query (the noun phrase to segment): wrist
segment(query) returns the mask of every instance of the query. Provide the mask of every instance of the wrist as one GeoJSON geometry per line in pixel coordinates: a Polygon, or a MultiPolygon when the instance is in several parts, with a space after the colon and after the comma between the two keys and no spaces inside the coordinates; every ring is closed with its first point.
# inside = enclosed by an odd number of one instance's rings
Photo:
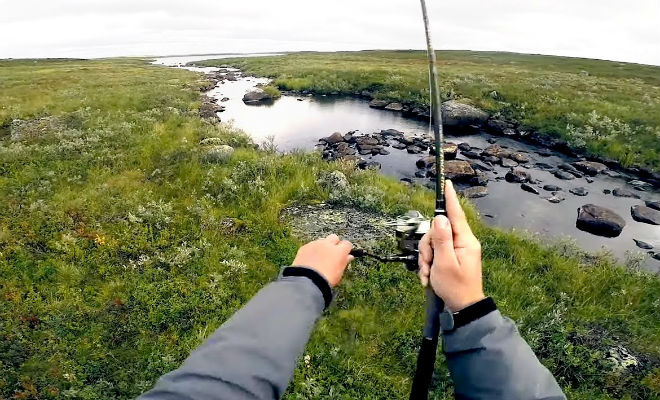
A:
{"type": "Polygon", "coordinates": [[[458,312],[487,298],[482,291],[480,294],[463,299],[459,301],[445,301],[446,305],[446,308],[450,310],[450,312],[458,312]]]}
{"type": "Polygon", "coordinates": [[[304,266],[290,266],[284,268],[281,273],[282,278],[291,276],[304,277],[312,281],[313,284],[318,288],[322,295],[324,300],[324,308],[328,308],[333,298],[333,294],[330,285],[325,277],[315,269],[304,266]]]}
{"type": "Polygon", "coordinates": [[[447,308],[442,312],[439,317],[443,333],[448,334],[453,332],[457,329],[469,324],[489,314],[498,309],[493,299],[489,297],[487,297],[456,312],[450,312],[447,308]]]}

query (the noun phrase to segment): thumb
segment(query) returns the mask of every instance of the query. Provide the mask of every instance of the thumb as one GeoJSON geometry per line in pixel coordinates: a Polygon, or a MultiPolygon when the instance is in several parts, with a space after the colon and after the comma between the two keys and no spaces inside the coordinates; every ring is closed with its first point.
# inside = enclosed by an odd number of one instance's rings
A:
{"type": "Polygon", "coordinates": [[[452,230],[449,219],[445,216],[441,215],[435,217],[432,223],[431,230],[431,245],[434,251],[433,266],[442,268],[448,266],[454,266],[458,264],[453,244],[452,230]]]}

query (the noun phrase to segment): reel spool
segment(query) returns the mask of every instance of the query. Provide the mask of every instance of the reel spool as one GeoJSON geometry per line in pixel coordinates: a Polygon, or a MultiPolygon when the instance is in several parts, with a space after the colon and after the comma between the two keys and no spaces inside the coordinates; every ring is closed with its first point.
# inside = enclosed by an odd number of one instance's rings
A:
{"type": "Polygon", "coordinates": [[[397,246],[401,256],[405,257],[403,262],[409,271],[414,271],[418,269],[418,244],[424,234],[430,230],[430,220],[426,219],[418,210],[410,210],[405,215],[398,218],[395,223],[395,234],[397,242],[397,246]]]}

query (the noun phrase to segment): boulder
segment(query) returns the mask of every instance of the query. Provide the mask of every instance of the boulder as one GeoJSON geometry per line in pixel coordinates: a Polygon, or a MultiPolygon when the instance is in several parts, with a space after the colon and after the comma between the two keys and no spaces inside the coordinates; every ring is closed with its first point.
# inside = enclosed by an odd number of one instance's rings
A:
{"type": "Polygon", "coordinates": [[[262,102],[266,102],[272,100],[272,96],[263,90],[263,89],[257,88],[249,92],[244,95],[242,100],[246,104],[257,104],[262,102]]]}
{"type": "Polygon", "coordinates": [[[493,167],[482,163],[476,162],[470,162],[471,166],[476,170],[489,171],[487,172],[493,171],[493,167]]]}
{"type": "Polygon", "coordinates": [[[489,114],[473,106],[462,103],[455,100],[450,100],[443,103],[441,107],[443,126],[463,128],[473,125],[483,125],[488,120],[489,114]]]}
{"type": "Polygon", "coordinates": [[[397,143],[393,143],[392,146],[393,148],[401,150],[406,148],[407,146],[406,144],[399,142],[395,142],[397,143]]]}
{"type": "Polygon", "coordinates": [[[477,198],[484,197],[488,195],[488,191],[486,187],[484,186],[473,186],[475,187],[470,187],[460,191],[459,193],[464,197],[469,198],[477,198]]]}
{"type": "Polygon", "coordinates": [[[505,176],[506,182],[519,183],[524,183],[528,182],[531,178],[529,172],[519,168],[512,168],[505,176]]]}
{"type": "Polygon", "coordinates": [[[386,130],[381,130],[380,134],[385,137],[390,137],[394,138],[403,137],[404,135],[404,133],[395,129],[384,129],[386,130]]]}
{"type": "Polygon", "coordinates": [[[640,222],[655,225],[660,225],[660,211],[655,210],[643,205],[636,205],[631,208],[631,215],[634,220],[640,222]]]}
{"type": "Polygon", "coordinates": [[[468,150],[466,151],[462,151],[461,153],[464,157],[472,159],[477,159],[481,158],[480,154],[477,153],[473,151],[468,150]]]}
{"type": "Polygon", "coordinates": [[[426,156],[416,161],[416,166],[421,169],[423,169],[431,167],[435,162],[435,156],[426,156]]]}
{"type": "Polygon", "coordinates": [[[379,140],[376,138],[368,136],[360,136],[355,139],[355,140],[358,145],[358,146],[362,145],[369,145],[374,146],[379,144],[379,140]]]}
{"type": "Polygon", "coordinates": [[[652,189],[653,187],[650,183],[639,180],[632,180],[627,183],[632,186],[637,190],[644,191],[652,189]]]}
{"type": "Polygon", "coordinates": [[[615,237],[620,234],[625,225],[624,219],[613,211],[609,209],[592,204],[585,204],[578,211],[578,216],[576,222],[576,227],[581,230],[597,235],[607,237],[615,237]]]}
{"type": "Polygon", "coordinates": [[[571,164],[580,171],[581,171],[590,176],[594,176],[606,170],[608,168],[603,164],[592,161],[579,161],[571,164]]]}
{"type": "Polygon", "coordinates": [[[510,158],[518,163],[527,163],[531,160],[527,154],[520,152],[514,152],[509,155],[509,159],[510,158]]]}
{"type": "Polygon", "coordinates": [[[389,104],[389,102],[385,100],[373,99],[375,100],[370,101],[369,106],[370,107],[372,108],[383,109],[389,104]]]}
{"type": "Polygon", "coordinates": [[[636,246],[642,249],[649,250],[653,248],[654,247],[650,244],[640,240],[636,239],[633,238],[634,243],[635,241],[636,246]]]}
{"type": "Polygon", "coordinates": [[[535,167],[542,170],[552,170],[553,168],[552,166],[546,163],[542,163],[537,163],[536,162],[535,167]]]}
{"type": "Polygon", "coordinates": [[[572,174],[563,170],[559,170],[554,171],[553,175],[558,178],[560,179],[567,180],[571,180],[575,179],[575,176],[572,174]]]}
{"type": "Polygon", "coordinates": [[[204,149],[203,160],[210,163],[218,163],[223,162],[229,159],[232,155],[234,151],[234,148],[228,145],[213,145],[208,147],[204,149]]]}
{"type": "Polygon", "coordinates": [[[335,148],[337,157],[342,157],[355,154],[356,150],[349,145],[348,143],[344,142],[338,142],[335,148]]]}
{"type": "Polygon", "coordinates": [[[519,165],[516,161],[506,158],[502,158],[499,160],[502,167],[509,168],[517,167],[519,165]]]}
{"type": "Polygon", "coordinates": [[[322,174],[317,180],[317,182],[321,187],[329,192],[330,198],[334,200],[349,197],[351,190],[350,184],[346,176],[340,171],[336,170],[329,173],[322,174]]]}
{"type": "Polygon", "coordinates": [[[474,186],[486,186],[488,183],[489,179],[487,175],[483,172],[480,170],[475,170],[476,175],[470,179],[470,184],[474,186]]]}
{"type": "Polygon", "coordinates": [[[422,148],[419,147],[414,145],[411,145],[406,147],[406,149],[408,153],[414,154],[418,154],[422,152],[423,151],[422,148]]]}
{"type": "Polygon", "coordinates": [[[577,188],[573,188],[569,189],[569,192],[575,195],[580,196],[585,196],[589,193],[588,192],[585,187],[575,187],[577,188]]]}
{"type": "Polygon", "coordinates": [[[660,201],[645,201],[646,206],[653,209],[660,211],[660,201]]]}
{"type": "Polygon", "coordinates": [[[381,147],[379,150],[379,154],[382,155],[389,155],[390,153],[389,151],[381,147]]]}
{"type": "Polygon", "coordinates": [[[345,140],[341,133],[337,132],[334,132],[334,133],[327,137],[322,139],[327,143],[330,144],[336,144],[345,140]]]}
{"type": "MultiPolygon", "coordinates": [[[[442,149],[446,160],[451,160],[456,158],[458,151],[458,146],[454,143],[449,142],[443,144],[442,149]]],[[[430,148],[433,150],[436,148],[432,147],[430,148]]],[[[435,153],[435,151],[432,152],[435,153]]]]}
{"type": "Polygon", "coordinates": [[[467,143],[465,142],[461,142],[463,143],[458,144],[458,148],[463,152],[464,151],[469,151],[471,150],[471,146],[467,143]]]}
{"type": "Polygon", "coordinates": [[[395,102],[387,104],[384,108],[385,110],[396,111],[402,111],[403,109],[403,105],[399,103],[395,102]]]}
{"type": "Polygon", "coordinates": [[[508,129],[513,128],[512,124],[506,121],[499,119],[493,118],[488,120],[487,125],[490,131],[494,132],[498,134],[502,134],[503,133],[505,129],[508,129]]]}
{"type": "Polygon", "coordinates": [[[499,163],[500,159],[499,157],[493,156],[482,156],[482,160],[491,164],[499,163]]]}
{"type": "Polygon", "coordinates": [[[623,197],[639,199],[640,197],[639,195],[626,189],[618,187],[613,190],[612,189],[612,194],[617,197],[623,197]]]}
{"type": "Polygon", "coordinates": [[[545,199],[549,201],[550,202],[556,204],[561,202],[565,200],[566,199],[560,196],[554,195],[545,199]]]}
{"type": "Polygon", "coordinates": [[[502,147],[498,145],[491,145],[482,151],[481,155],[484,156],[494,156],[500,158],[507,158],[512,153],[509,150],[502,147]]]}
{"type": "Polygon", "coordinates": [[[552,155],[553,155],[553,153],[552,151],[548,149],[543,148],[535,151],[536,153],[542,157],[548,157],[552,155]]]}
{"type": "Polygon", "coordinates": [[[554,192],[561,191],[562,189],[562,188],[555,185],[548,184],[543,186],[543,189],[550,192],[554,192]]]}
{"type": "Polygon", "coordinates": [[[521,189],[528,192],[539,195],[539,191],[537,189],[530,185],[526,183],[522,183],[521,185],[521,189]]]}
{"type": "Polygon", "coordinates": [[[217,104],[210,102],[203,102],[200,106],[199,111],[199,115],[203,118],[212,120],[214,122],[220,122],[220,118],[217,115],[218,112],[224,111],[224,107],[218,106],[217,104]]]}
{"type": "Polygon", "coordinates": [[[445,163],[445,172],[446,178],[455,181],[468,181],[476,175],[475,171],[467,161],[459,160],[450,160],[445,163]]]}

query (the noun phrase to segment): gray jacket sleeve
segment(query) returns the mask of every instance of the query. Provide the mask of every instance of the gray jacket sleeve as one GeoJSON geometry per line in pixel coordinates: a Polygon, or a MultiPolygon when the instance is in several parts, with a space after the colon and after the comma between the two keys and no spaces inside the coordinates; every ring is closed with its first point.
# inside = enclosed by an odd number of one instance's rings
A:
{"type": "Polygon", "coordinates": [[[240,310],[189,356],[180,368],[161,377],[153,389],[138,398],[143,400],[198,399],[280,399],[293,375],[297,358],[303,352],[315,322],[324,308],[324,298],[319,288],[307,277],[284,277],[266,286],[240,310]]]}
{"type": "Polygon", "coordinates": [[[504,317],[496,310],[452,332],[443,334],[443,344],[454,386],[456,399],[562,399],[566,398],[553,376],[538,360],[529,346],[519,334],[513,322],[509,319],[504,317]]]}

